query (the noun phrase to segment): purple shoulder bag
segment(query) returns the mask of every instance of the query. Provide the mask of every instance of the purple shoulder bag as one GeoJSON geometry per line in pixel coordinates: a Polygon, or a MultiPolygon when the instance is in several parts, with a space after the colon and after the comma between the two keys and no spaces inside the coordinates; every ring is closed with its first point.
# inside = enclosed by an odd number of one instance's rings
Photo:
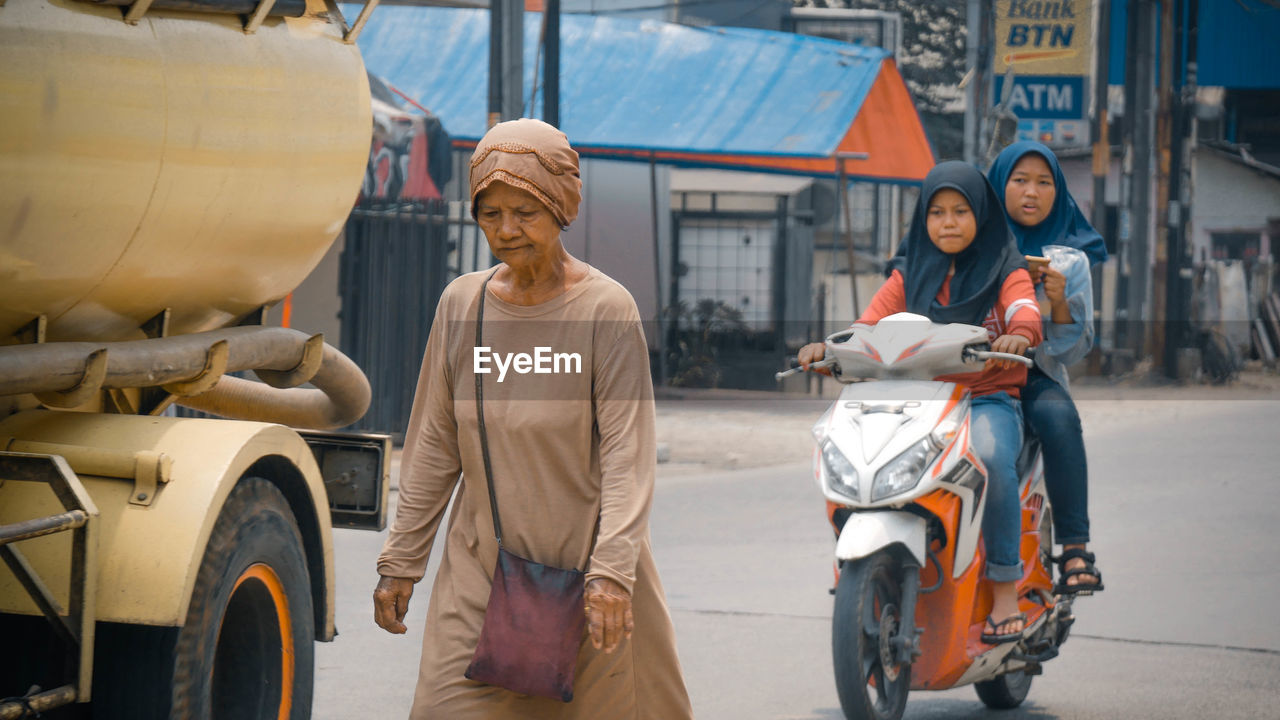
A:
{"type": "MultiPolygon", "coordinates": [[[[552,567],[517,556],[503,547],[502,532],[485,427],[481,373],[475,373],[478,426],[498,552],[491,590],[479,639],[471,662],[464,675],[469,679],[524,694],[560,700],[567,703],[572,700],[576,664],[585,624],[585,575],[581,570],[552,567]]],[[[482,326],[487,286],[492,275],[481,286],[476,326],[476,347],[482,346],[482,326]]]]}

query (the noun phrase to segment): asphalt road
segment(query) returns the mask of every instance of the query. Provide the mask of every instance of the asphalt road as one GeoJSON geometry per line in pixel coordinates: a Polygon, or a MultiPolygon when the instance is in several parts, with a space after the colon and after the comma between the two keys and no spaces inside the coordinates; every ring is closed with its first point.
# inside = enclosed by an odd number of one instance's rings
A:
{"type": "MultiPolygon", "coordinates": [[[[1158,392],[1136,400],[1119,399],[1104,390],[1081,399],[1092,478],[1093,537],[1108,590],[1076,603],[1078,621],[1062,654],[1035,680],[1028,701],[1015,711],[988,711],[969,687],[934,693],[912,693],[906,718],[1104,719],[1115,718],[1267,718],[1280,716],[1280,627],[1274,609],[1280,589],[1280,566],[1274,558],[1280,527],[1273,517],[1280,509],[1280,402],[1158,392]]],[[[704,720],[840,720],[830,653],[831,535],[809,470],[807,427],[817,418],[822,402],[737,401],[662,403],[658,430],[672,445],[672,463],[661,466],[652,520],[653,543],[677,630],[681,659],[697,719],[704,720]]],[[[407,716],[415,678],[428,585],[424,580],[410,610],[408,636],[390,636],[372,625],[370,595],[381,534],[336,531],[339,639],[318,646],[314,718],[321,720],[407,716]]]]}

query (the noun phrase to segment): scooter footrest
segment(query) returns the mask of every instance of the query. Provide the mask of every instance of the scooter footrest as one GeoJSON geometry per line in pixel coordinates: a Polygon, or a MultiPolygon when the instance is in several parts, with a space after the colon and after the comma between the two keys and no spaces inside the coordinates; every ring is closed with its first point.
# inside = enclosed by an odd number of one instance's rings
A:
{"type": "Polygon", "coordinates": [[[1073,625],[1075,621],[1075,616],[1069,616],[1060,620],[1056,632],[1056,644],[1060,646],[1065,642],[1069,634],[1070,629],[1073,625]]]}
{"type": "Polygon", "coordinates": [[[1045,638],[1038,641],[1027,646],[1027,650],[1028,654],[1035,655],[1042,653],[1051,649],[1056,649],[1055,644],[1049,639],[1045,638]]]}
{"type": "Polygon", "coordinates": [[[1032,654],[1024,653],[1017,651],[1010,653],[1008,657],[1011,659],[1018,660],[1030,664],[1041,664],[1058,656],[1059,652],[1058,647],[1052,645],[1032,654]]]}

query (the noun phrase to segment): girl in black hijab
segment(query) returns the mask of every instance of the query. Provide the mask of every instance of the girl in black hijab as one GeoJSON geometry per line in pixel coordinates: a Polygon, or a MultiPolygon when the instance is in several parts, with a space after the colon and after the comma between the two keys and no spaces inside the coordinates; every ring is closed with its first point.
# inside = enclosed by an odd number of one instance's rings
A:
{"type": "MultiPolygon", "coordinates": [[[[952,161],[939,164],[926,176],[908,233],[899,251],[905,283],[906,311],[929,317],[933,322],[981,324],[994,304],[1005,280],[1014,270],[1028,266],[1018,251],[1003,212],[999,198],[981,173],[967,163],[952,161]],[[951,190],[961,195],[968,206],[974,221],[973,236],[969,244],[958,252],[948,253],[929,233],[930,218],[937,218],[941,208],[930,204],[941,190],[951,190]],[[950,274],[949,302],[942,304],[935,298],[950,274]]],[[[947,233],[938,225],[938,232],[947,233]]]]}
{"type": "MultiPolygon", "coordinates": [[[[872,325],[893,313],[908,312],[924,316],[936,323],[961,323],[986,327],[993,350],[1020,354],[1041,341],[1041,317],[1026,263],[1017,249],[998,197],[980,170],[961,162],[944,162],[935,167],[925,178],[911,225],[889,277],[857,322],[872,325]]],[[[983,371],[937,377],[938,381],[967,385],[973,398],[970,410],[974,448],[988,470],[988,499],[983,521],[987,578],[991,581],[994,602],[982,640],[992,644],[1017,641],[1025,626],[1025,616],[1018,611],[1016,583],[1022,575],[1019,547],[1021,516],[1017,491],[1016,459],[1022,444],[1023,425],[1017,397],[1026,379],[1026,367],[1012,361],[989,361],[983,371]]],[[[803,367],[824,357],[825,343],[812,343],[800,349],[799,359],[803,367]]]]}

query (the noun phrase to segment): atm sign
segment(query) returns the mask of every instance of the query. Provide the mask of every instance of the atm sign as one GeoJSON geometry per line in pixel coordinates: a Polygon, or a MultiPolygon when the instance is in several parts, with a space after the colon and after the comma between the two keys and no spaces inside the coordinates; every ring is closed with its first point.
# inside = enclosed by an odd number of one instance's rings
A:
{"type": "MultiPolygon", "coordinates": [[[[1084,118],[1087,103],[1084,90],[1085,83],[1082,76],[1028,76],[1015,76],[1010,101],[1010,109],[1021,119],[1071,120],[1084,118]]],[[[1003,96],[1004,76],[996,76],[994,98],[998,100],[1003,96]]]]}

